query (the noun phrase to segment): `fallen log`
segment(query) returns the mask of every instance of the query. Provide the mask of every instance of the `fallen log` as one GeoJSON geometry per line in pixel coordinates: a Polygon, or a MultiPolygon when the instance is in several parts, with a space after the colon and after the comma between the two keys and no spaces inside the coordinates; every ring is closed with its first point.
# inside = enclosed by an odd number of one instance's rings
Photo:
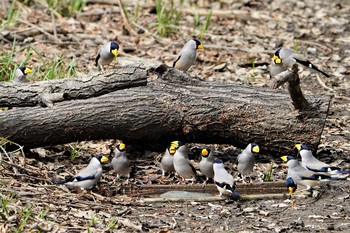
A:
{"type": "MultiPolygon", "coordinates": [[[[325,120],[328,113],[329,101],[328,97],[307,96],[309,103],[318,102],[318,107],[300,112],[295,110],[286,91],[267,88],[257,88],[245,85],[201,81],[177,70],[164,67],[155,71],[148,70],[138,67],[128,67],[113,71],[109,71],[96,76],[102,79],[108,73],[122,73],[122,76],[112,76],[108,78],[132,78],[134,74],[140,77],[148,76],[148,85],[116,90],[112,89],[96,96],[80,98],[65,99],[49,108],[37,106],[22,108],[22,107],[0,112],[0,135],[28,148],[88,140],[118,138],[129,144],[141,145],[148,149],[163,151],[170,141],[178,139],[187,142],[229,144],[242,148],[250,142],[254,141],[261,146],[261,153],[278,156],[282,153],[291,153],[295,142],[305,142],[315,149],[319,143],[325,120]]],[[[40,82],[19,87],[16,92],[29,90],[35,86],[41,87],[40,82]]],[[[5,103],[5,97],[0,97],[0,104],[5,103]]],[[[93,80],[90,89],[95,89],[93,80]]],[[[71,94],[68,87],[65,93],[71,94]]],[[[73,81],[68,79],[62,83],[73,81]]],[[[14,106],[22,106],[19,102],[14,106]]]]}

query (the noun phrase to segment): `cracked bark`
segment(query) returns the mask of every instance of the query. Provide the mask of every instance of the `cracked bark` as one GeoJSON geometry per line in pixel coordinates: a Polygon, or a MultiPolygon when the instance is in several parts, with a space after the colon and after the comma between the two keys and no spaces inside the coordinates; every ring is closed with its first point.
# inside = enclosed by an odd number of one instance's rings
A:
{"type": "MultiPolygon", "coordinates": [[[[55,103],[53,107],[47,108],[37,106],[22,108],[22,107],[0,112],[0,135],[29,148],[87,140],[104,139],[119,139],[129,144],[136,144],[144,146],[144,148],[163,151],[171,140],[182,140],[186,142],[229,144],[243,148],[250,142],[254,141],[261,146],[261,153],[273,156],[278,156],[282,153],[291,153],[296,142],[304,142],[309,144],[311,148],[316,148],[319,143],[324,123],[328,113],[329,97],[307,96],[310,101],[319,100],[319,108],[300,112],[294,110],[288,93],[282,90],[272,90],[268,88],[257,88],[245,85],[227,84],[201,81],[174,69],[160,68],[155,71],[146,70],[138,67],[128,67],[107,73],[123,73],[125,68],[134,72],[125,72],[119,79],[131,78],[135,75],[148,78],[147,85],[114,90],[96,96],[72,99],[55,103]]],[[[95,74],[95,78],[99,77],[103,80],[106,74],[95,74]]],[[[66,89],[66,93],[70,94],[69,89],[75,90],[74,85],[66,89]]],[[[29,86],[34,85],[40,87],[40,82],[29,86]]],[[[62,83],[73,81],[68,79],[62,83]]],[[[0,97],[0,104],[4,102],[0,97]]],[[[22,105],[16,102],[17,106],[22,105]]]]}

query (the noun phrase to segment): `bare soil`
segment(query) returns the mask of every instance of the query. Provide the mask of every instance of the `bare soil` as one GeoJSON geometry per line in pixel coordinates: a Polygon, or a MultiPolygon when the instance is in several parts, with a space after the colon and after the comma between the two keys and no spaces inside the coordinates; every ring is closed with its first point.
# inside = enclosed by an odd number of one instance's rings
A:
{"type": "MultiPolygon", "coordinates": [[[[133,61],[163,62],[170,66],[186,40],[193,34],[199,34],[192,28],[195,9],[214,9],[211,24],[201,40],[207,50],[198,53],[197,63],[189,73],[209,81],[246,83],[257,87],[266,85],[269,80],[268,64],[275,49],[282,45],[289,48],[296,47],[321,69],[332,75],[329,79],[305,68],[301,73],[302,88],[305,93],[332,96],[329,116],[326,123],[318,153],[319,159],[350,170],[349,146],[350,130],[350,27],[350,2],[345,0],[324,1],[320,0],[304,1],[222,1],[214,2],[203,0],[194,4],[186,3],[178,29],[181,32],[164,39],[156,35],[156,15],[152,13],[152,1],[140,1],[137,21],[130,16],[130,24],[137,34],[125,29],[118,5],[91,2],[75,17],[56,17],[54,24],[48,11],[40,5],[27,6],[19,4],[22,13],[19,17],[22,21],[8,27],[0,33],[2,51],[12,50],[12,37],[17,32],[16,62],[23,61],[29,45],[35,47],[42,58],[52,60],[54,56],[63,54],[68,58],[75,58],[78,75],[96,71],[94,60],[99,46],[106,41],[116,40],[122,49],[118,58],[109,68],[117,68],[133,61]],[[55,28],[58,36],[53,34],[55,28]]],[[[19,224],[22,216],[19,212],[25,206],[31,206],[33,214],[24,227],[23,232],[87,232],[131,232],[140,231],[163,232],[189,232],[193,231],[216,232],[350,232],[349,180],[329,183],[322,186],[315,197],[242,201],[198,202],[194,201],[149,203],[142,202],[141,196],[133,198],[120,192],[122,186],[135,186],[145,184],[175,184],[179,178],[162,178],[156,161],[160,154],[148,151],[143,154],[129,154],[135,167],[128,185],[125,179],[113,182],[115,176],[110,168],[106,168],[100,184],[90,192],[73,193],[58,182],[86,165],[91,156],[96,153],[109,154],[109,145],[116,142],[112,141],[83,142],[46,148],[38,148],[26,153],[26,160],[21,153],[10,154],[12,161],[3,152],[0,185],[0,193],[2,201],[12,194],[14,199],[9,207],[12,218],[0,218],[0,231],[12,233],[19,224]],[[71,145],[80,149],[74,161],[69,160],[71,145]],[[42,209],[48,211],[43,219],[36,217],[42,209]],[[116,219],[115,229],[111,227],[116,219]]],[[[217,156],[224,159],[228,168],[237,176],[235,159],[240,150],[228,145],[212,145],[219,152],[217,156]]],[[[258,161],[254,172],[255,182],[261,182],[271,164],[264,159],[258,161]]],[[[274,160],[272,181],[282,181],[286,175],[286,166],[274,160]]],[[[43,61],[34,53],[26,66],[39,69],[43,61]]],[[[134,12],[137,1],[124,1],[129,12],[134,12]]],[[[40,71],[32,76],[33,82],[40,71]]]]}

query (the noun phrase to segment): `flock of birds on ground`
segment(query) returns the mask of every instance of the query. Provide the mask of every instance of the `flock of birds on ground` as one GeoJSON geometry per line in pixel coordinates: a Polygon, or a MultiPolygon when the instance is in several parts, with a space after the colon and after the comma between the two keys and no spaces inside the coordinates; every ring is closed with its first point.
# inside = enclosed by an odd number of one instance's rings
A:
{"type": "MultiPolygon", "coordinates": [[[[297,144],[296,147],[299,151],[301,158],[301,163],[294,156],[283,156],[280,158],[288,164],[288,173],[286,182],[289,192],[293,193],[298,185],[306,186],[309,191],[315,186],[319,185],[319,181],[342,180],[347,179],[349,172],[336,167],[331,166],[316,159],[305,144],[297,144]]],[[[213,179],[215,184],[221,195],[226,194],[237,200],[239,196],[235,191],[235,180],[231,174],[226,170],[222,160],[216,159],[212,150],[206,148],[201,151],[201,160],[199,164],[200,172],[207,177],[206,183],[208,179],[213,179]]],[[[160,164],[164,176],[166,172],[176,172],[183,180],[188,179],[192,179],[192,184],[195,180],[197,173],[188,157],[187,146],[179,141],[174,141],[166,150],[160,164]]],[[[89,165],[72,178],[65,180],[64,184],[71,188],[86,189],[90,189],[98,182],[102,175],[102,164],[108,163],[109,160],[107,156],[97,155],[91,159],[89,165]]],[[[275,76],[289,69],[295,64],[300,64],[316,71],[327,77],[330,77],[327,73],[323,72],[303,56],[290,49],[284,48],[278,48],[273,56],[270,71],[271,76],[275,76]]],[[[173,64],[174,68],[186,72],[194,63],[196,59],[196,51],[200,49],[204,50],[204,46],[193,36],[182,48],[173,64]]],[[[237,169],[245,183],[245,176],[250,176],[253,170],[255,162],[255,156],[259,151],[259,146],[254,143],[250,143],[237,158],[238,165],[237,169]]],[[[117,176],[130,174],[130,162],[127,157],[125,144],[121,143],[116,146],[111,164],[117,176]]],[[[119,45],[115,42],[108,42],[102,45],[95,60],[95,64],[99,70],[104,70],[104,66],[108,65],[117,57],[119,50],[119,45]]],[[[25,76],[33,71],[26,67],[22,66],[15,71],[14,82],[28,82],[25,76]]]]}
{"type": "MultiPolygon", "coordinates": [[[[298,185],[306,186],[307,190],[311,190],[323,181],[346,180],[350,173],[350,171],[342,170],[341,168],[330,165],[320,161],[314,157],[312,151],[308,148],[306,144],[295,144],[301,159],[300,163],[294,156],[282,156],[281,159],[287,163],[288,171],[286,183],[289,193],[294,193],[298,185]]],[[[200,151],[201,157],[199,164],[200,173],[206,177],[204,184],[205,185],[209,179],[213,180],[221,196],[226,195],[235,200],[240,198],[239,194],[235,191],[236,186],[235,179],[226,169],[222,160],[215,157],[214,151],[208,148],[205,148],[200,151]]],[[[192,185],[195,181],[198,174],[191,162],[188,152],[187,145],[180,141],[173,141],[167,149],[160,161],[159,165],[162,170],[162,175],[165,176],[165,173],[175,173],[182,178],[182,183],[186,180],[192,180],[192,185]]],[[[103,167],[102,165],[108,163],[109,160],[107,156],[97,155],[91,159],[89,165],[73,176],[63,182],[67,187],[75,189],[90,189],[99,181],[102,175],[103,167]]],[[[259,146],[255,143],[249,143],[247,147],[238,155],[237,160],[238,166],[236,167],[242,178],[244,184],[247,175],[250,179],[250,183],[252,183],[251,174],[255,165],[256,157],[260,150],[259,146]]],[[[116,146],[111,164],[118,180],[120,176],[127,176],[129,179],[131,169],[129,160],[126,151],[126,146],[123,142],[116,146]]]]}
{"type": "MultiPolygon", "coordinates": [[[[316,71],[322,74],[327,77],[331,76],[322,71],[316,66],[313,64],[306,58],[300,54],[297,53],[293,50],[285,48],[278,48],[274,54],[270,68],[270,75],[275,76],[282,72],[287,70],[293,66],[293,64],[300,64],[316,71]]],[[[176,60],[174,61],[173,66],[177,69],[182,71],[187,72],[189,68],[193,65],[196,59],[196,51],[199,49],[204,51],[204,47],[201,42],[194,37],[192,37],[184,46],[179,53],[176,60]]],[[[119,43],[112,41],[104,44],[99,48],[98,54],[95,60],[95,64],[99,71],[104,69],[103,67],[110,64],[117,56],[119,52],[119,43]]],[[[21,66],[16,69],[13,81],[22,83],[30,81],[25,76],[33,71],[29,67],[21,66]]]]}

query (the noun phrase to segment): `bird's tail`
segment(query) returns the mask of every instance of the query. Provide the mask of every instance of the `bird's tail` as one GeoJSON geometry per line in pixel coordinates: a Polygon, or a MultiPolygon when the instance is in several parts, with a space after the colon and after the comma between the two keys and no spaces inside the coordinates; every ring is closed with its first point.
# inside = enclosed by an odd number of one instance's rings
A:
{"type": "Polygon", "coordinates": [[[234,200],[238,200],[242,198],[241,197],[237,192],[233,191],[232,194],[231,198],[234,200]]]}
{"type": "Polygon", "coordinates": [[[330,77],[330,75],[324,72],[314,65],[313,64],[312,69],[313,69],[317,71],[322,74],[328,78],[330,77]]]}

